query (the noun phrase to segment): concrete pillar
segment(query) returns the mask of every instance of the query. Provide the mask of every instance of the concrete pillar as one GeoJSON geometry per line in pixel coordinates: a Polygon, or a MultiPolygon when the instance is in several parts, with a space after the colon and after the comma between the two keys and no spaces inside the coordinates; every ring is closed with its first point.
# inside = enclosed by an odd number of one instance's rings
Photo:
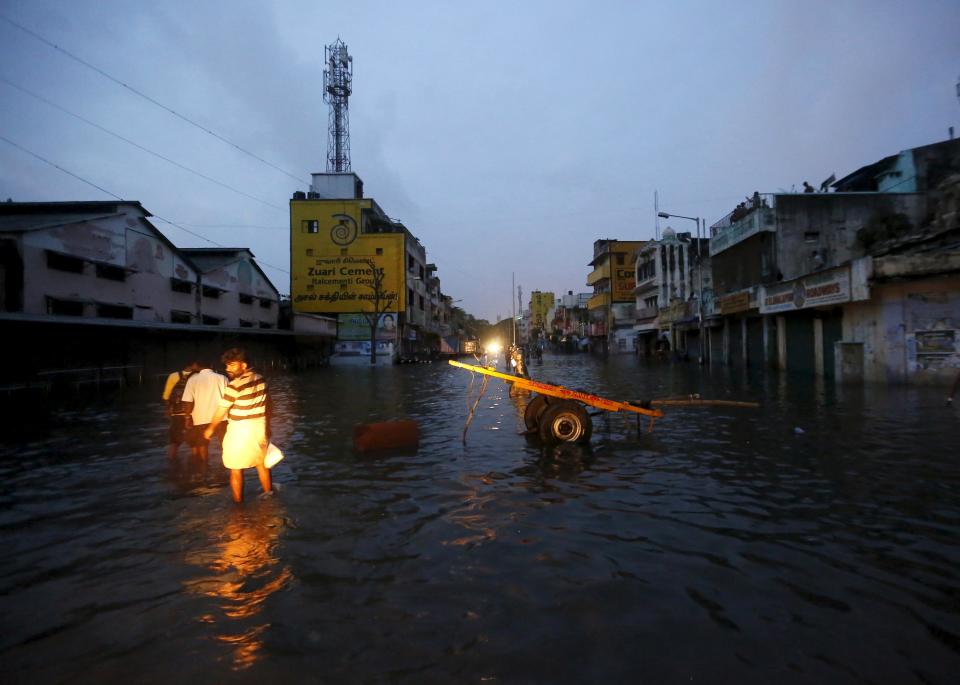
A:
{"type": "Polygon", "coordinates": [[[784,315],[776,316],[777,344],[777,368],[783,370],[787,370],[787,351],[786,328],[786,321],[784,315]]]}
{"type": "Polygon", "coordinates": [[[815,375],[821,378],[824,374],[824,362],[823,339],[823,320],[820,318],[814,318],[813,322],[814,342],[814,361],[815,375]]]}
{"type": "Polygon", "coordinates": [[[731,361],[730,352],[730,321],[729,317],[724,317],[723,321],[722,342],[722,361],[724,365],[730,365],[731,361]]]}
{"type": "Polygon", "coordinates": [[[747,367],[749,362],[748,355],[748,332],[747,317],[745,316],[740,320],[741,334],[741,348],[740,352],[743,364],[745,368],[747,367]]]}
{"type": "Polygon", "coordinates": [[[762,318],[762,346],[763,344],[764,365],[768,367],[774,366],[774,358],[776,350],[773,346],[775,335],[775,328],[770,328],[773,324],[772,317],[765,314],[762,318]]]}

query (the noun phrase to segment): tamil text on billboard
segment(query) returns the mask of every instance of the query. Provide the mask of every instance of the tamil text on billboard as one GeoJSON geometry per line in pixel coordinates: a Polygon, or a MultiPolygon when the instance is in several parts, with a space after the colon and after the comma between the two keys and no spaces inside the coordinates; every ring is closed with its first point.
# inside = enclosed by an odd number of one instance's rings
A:
{"type": "Polygon", "coordinates": [[[380,299],[379,310],[396,313],[404,309],[403,233],[362,233],[362,211],[370,200],[316,201],[291,202],[291,299],[295,311],[318,313],[354,313],[373,310],[373,303],[379,293],[380,299]]]}

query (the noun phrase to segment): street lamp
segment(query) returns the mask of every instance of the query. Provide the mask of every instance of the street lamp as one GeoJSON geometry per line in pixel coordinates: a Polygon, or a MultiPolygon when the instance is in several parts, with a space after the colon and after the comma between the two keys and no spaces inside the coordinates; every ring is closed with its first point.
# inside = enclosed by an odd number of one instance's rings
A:
{"type": "MultiPolygon", "coordinates": [[[[672,218],[680,218],[695,221],[697,226],[697,247],[698,269],[698,312],[699,334],[699,364],[705,363],[705,344],[703,312],[703,305],[702,270],[703,268],[700,245],[701,241],[701,219],[698,217],[691,217],[663,212],[658,212],[658,217],[667,219],[672,218]]],[[[704,234],[705,232],[705,219],[704,221],[704,234]]]]}

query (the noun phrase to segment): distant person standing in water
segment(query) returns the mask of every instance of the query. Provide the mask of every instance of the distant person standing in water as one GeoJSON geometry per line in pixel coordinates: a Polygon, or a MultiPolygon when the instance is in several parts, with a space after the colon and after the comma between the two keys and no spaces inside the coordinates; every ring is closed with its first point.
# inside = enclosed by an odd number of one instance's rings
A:
{"type": "Polygon", "coordinates": [[[185,440],[186,422],[189,411],[183,404],[182,399],[186,384],[191,375],[200,369],[200,364],[196,361],[192,361],[181,370],[171,373],[167,378],[161,399],[165,402],[169,419],[168,438],[168,455],[171,459],[176,457],[179,445],[185,440]]]}
{"type": "Polygon", "coordinates": [[[227,380],[224,376],[212,370],[206,365],[202,365],[201,370],[191,375],[186,384],[183,394],[183,403],[189,414],[191,420],[186,432],[186,439],[192,450],[193,456],[200,457],[206,459],[208,455],[209,440],[204,437],[204,432],[216,414],[220,406],[227,380]]]}
{"type": "Polygon", "coordinates": [[[268,445],[267,426],[267,386],[265,380],[249,366],[245,351],[240,348],[231,348],[221,356],[230,380],[225,389],[219,408],[202,435],[208,441],[218,426],[226,418],[230,419],[222,444],[224,466],[230,470],[230,484],[234,502],[243,502],[244,469],[256,468],[264,493],[273,492],[270,471],[263,463],[268,445]]]}

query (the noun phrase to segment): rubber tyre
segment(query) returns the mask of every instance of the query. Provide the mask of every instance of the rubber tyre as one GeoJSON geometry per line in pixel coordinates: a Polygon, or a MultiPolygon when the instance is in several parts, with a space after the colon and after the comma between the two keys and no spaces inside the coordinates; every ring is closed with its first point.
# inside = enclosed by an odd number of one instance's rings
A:
{"type": "Polygon", "coordinates": [[[533,397],[527,405],[524,412],[524,420],[525,426],[528,432],[537,432],[542,414],[550,403],[546,396],[537,394],[533,397]]]}
{"type": "Polygon", "coordinates": [[[592,421],[585,409],[579,402],[565,400],[555,403],[551,403],[541,415],[538,429],[541,440],[545,443],[578,442],[588,442],[592,434],[592,421]]]}

